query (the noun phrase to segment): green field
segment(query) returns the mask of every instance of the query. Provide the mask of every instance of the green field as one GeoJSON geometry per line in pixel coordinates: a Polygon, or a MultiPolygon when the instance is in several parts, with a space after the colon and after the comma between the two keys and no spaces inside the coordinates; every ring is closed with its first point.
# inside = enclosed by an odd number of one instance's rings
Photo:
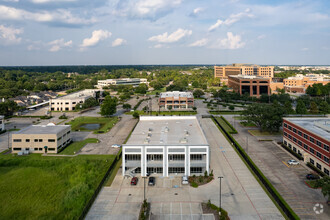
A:
{"type": "Polygon", "coordinates": [[[43,157],[37,154],[26,156],[15,156],[11,155],[0,155],[0,219],[78,219],[84,207],[91,197],[113,161],[114,156],[110,155],[100,155],[68,157],[43,157]]]}
{"type": "Polygon", "coordinates": [[[282,134],[281,132],[277,132],[271,133],[266,131],[254,130],[248,130],[249,133],[254,136],[271,136],[282,135],[282,134]]]}
{"type": "Polygon", "coordinates": [[[118,117],[102,118],[104,117],[78,117],[68,123],[65,123],[71,125],[72,132],[73,131],[94,131],[95,135],[97,133],[105,133],[111,130],[111,129],[118,121],[118,117]],[[85,124],[101,124],[101,126],[99,129],[95,130],[90,130],[80,127],[85,124]]]}
{"type": "Polygon", "coordinates": [[[247,127],[255,127],[257,126],[253,123],[251,122],[241,121],[243,122],[239,122],[242,126],[247,127]]]}
{"type": "Polygon", "coordinates": [[[61,155],[74,155],[76,153],[88,143],[98,143],[98,139],[94,138],[88,138],[86,139],[78,142],[74,142],[67,146],[64,150],[59,153],[61,155]]]}
{"type": "Polygon", "coordinates": [[[149,91],[148,90],[147,95],[156,95],[157,91],[159,95],[161,92],[166,92],[166,88],[164,88],[166,87],[162,88],[159,90],[149,91]]]}
{"type": "Polygon", "coordinates": [[[223,119],[219,117],[215,117],[215,118],[219,123],[227,132],[232,133],[237,133],[237,131],[232,129],[223,119]]]}

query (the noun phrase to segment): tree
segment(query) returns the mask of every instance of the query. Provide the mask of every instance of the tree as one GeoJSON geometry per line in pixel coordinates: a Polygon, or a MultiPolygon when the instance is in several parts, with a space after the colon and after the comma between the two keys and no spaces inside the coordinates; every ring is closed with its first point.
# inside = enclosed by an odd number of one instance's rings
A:
{"type": "Polygon", "coordinates": [[[292,105],[290,101],[286,101],[284,105],[284,108],[285,114],[294,114],[295,112],[292,107],[292,105]]]}
{"type": "Polygon", "coordinates": [[[299,114],[307,114],[307,109],[304,102],[300,99],[301,100],[298,100],[296,108],[296,113],[299,114]]]}
{"type": "Polygon", "coordinates": [[[82,108],[84,109],[96,106],[100,105],[99,104],[95,98],[92,97],[88,99],[83,103],[82,108]]]}
{"type": "Polygon", "coordinates": [[[319,106],[319,112],[323,114],[326,114],[330,112],[330,108],[328,103],[326,101],[322,101],[319,106]]]}
{"type": "Polygon", "coordinates": [[[124,105],[123,103],[123,108],[127,110],[131,109],[131,105],[127,103],[125,103],[124,105]]]}
{"type": "Polygon", "coordinates": [[[330,177],[328,176],[324,176],[324,177],[316,181],[316,187],[322,187],[321,191],[324,196],[324,197],[328,197],[328,201],[329,200],[330,192],[330,177]]]}
{"type": "Polygon", "coordinates": [[[148,90],[148,86],[145,84],[144,83],[140,84],[137,88],[136,86],[135,93],[142,94],[146,94],[147,90],[148,90]]]}
{"type": "Polygon", "coordinates": [[[194,90],[193,94],[195,98],[199,98],[203,95],[205,94],[202,90],[198,89],[197,89],[195,90],[194,90]]]}
{"type": "Polygon", "coordinates": [[[139,118],[139,113],[136,111],[134,111],[132,115],[134,118],[139,118]]]}
{"type": "Polygon", "coordinates": [[[199,88],[200,86],[198,82],[199,81],[194,81],[193,80],[192,85],[194,88],[199,88]]]}
{"type": "Polygon", "coordinates": [[[312,103],[311,101],[310,112],[310,113],[315,114],[317,114],[319,111],[316,103],[313,101],[312,103]]]}
{"type": "Polygon", "coordinates": [[[106,96],[101,106],[101,115],[107,117],[116,113],[116,108],[118,100],[116,97],[106,96]]]}
{"type": "Polygon", "coordinates": [[[169,108],[167,109],[171,111],[172,109],[172,105],[170,105],[166,108],[169,108]]]}

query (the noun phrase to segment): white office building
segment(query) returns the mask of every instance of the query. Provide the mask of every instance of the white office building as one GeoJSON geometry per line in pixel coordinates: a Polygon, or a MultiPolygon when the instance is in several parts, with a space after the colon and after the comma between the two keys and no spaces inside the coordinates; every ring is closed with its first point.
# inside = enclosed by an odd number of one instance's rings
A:
{"type": "Polygon", "coordinates": [[[5,117],[2,115],[0,115],[0,131],[6,130],[5,129],[5,117]]]}
{"type": "Polygon", "coordinates": [[[196,117],[197,116],[141,116],[140,120],[127,143],[123,145],[122,154],[122,175],[130,175],[136,173],[141,173],[141,176],[146,176],[147,173],[152,174],[158,174],[166,177],[176,175],[203,175],[206,170],[209,174],[209,157],[209,146],[202,129],[196,117]]]}
{"type": "Polygon", "coordinates": [[[148,84],[147,79],[141,78],[124,78],[122,79],[114,79],[98,80],[98,84],[96,86],[97,88],[102,89],[104,87],[106,87],[112,85],[130,85],[137,86],[142,83],[148,84]]]}

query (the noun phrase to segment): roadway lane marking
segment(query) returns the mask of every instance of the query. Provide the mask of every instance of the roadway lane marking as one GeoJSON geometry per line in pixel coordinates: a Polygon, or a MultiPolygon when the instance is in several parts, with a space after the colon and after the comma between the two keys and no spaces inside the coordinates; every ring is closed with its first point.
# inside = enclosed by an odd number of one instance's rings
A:
{"type": "Polygon", "coordinates": [[[290,168],[288,164],[286,162],[282,161],[284,165],[285,164],[288,168],[290,168]]]}

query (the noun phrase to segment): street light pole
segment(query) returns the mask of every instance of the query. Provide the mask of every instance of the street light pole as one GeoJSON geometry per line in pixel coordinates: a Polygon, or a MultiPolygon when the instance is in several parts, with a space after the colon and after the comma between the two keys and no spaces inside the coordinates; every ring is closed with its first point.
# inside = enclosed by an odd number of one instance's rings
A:
{"type": "Polygon", "coordinates": [[[221,216],[221,179],[224,177],[222,176],[218,177],[220,180],[220,189],[219,202],[219,216],[221,216]]]}

